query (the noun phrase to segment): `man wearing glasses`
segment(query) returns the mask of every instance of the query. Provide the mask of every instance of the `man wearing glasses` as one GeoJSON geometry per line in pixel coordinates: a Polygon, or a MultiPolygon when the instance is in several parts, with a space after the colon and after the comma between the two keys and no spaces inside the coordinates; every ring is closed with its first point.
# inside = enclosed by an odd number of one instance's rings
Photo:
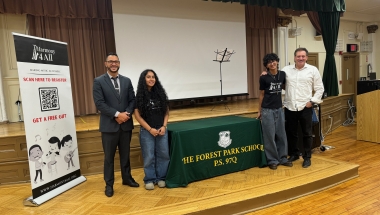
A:
{"type": "Polygon", "coordinates": [[[109,53],[106,58],[105,65],[107,69],[106,73],[94,79],[93,90],[93,97],[95,105],[100,112],[100,122],[99,129],[102,134],[102,142],[104,154],[104,179],[106,184],[105,191],[105,195],[108,197],[112,197],[114,192],[113,190],[114,178],[114,158],[117,147],[119,151],[120,163],[123,185],[128,185],[132,187],[139,187],[139,184],[131,177],[130,156],[130,144],[133,126],[132,114],[135,107],[135,93],[130,79],[119,74],[120,62],[116,53],[109,53]]]}

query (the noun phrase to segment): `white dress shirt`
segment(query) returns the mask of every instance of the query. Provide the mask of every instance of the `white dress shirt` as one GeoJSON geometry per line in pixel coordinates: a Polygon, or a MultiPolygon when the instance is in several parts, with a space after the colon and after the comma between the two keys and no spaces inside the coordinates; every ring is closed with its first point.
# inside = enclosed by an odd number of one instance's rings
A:
{"type": "Polygon", "coordinates": [[[306,105],[306,103],[310,101],[317,104],[322,103],[321,97],[323,96],[324,88],[320,74],[316,67],[305,63],[305,66],[299,70],[293,65],[286,66],[282,69],[286,74],[285,94],[284,103],[283,103],[286,108],[291,111],[300,111],[304,109],[306,105]],[[312,94],[314,89],[314,97],[312,94]]]}

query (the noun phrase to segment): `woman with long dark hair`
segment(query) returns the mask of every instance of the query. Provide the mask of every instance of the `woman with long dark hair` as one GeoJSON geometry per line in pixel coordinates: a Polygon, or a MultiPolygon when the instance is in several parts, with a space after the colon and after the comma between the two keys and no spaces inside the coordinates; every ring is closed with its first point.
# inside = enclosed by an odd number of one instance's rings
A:
{"type": "Polygon", "coordinates": [[[167,172],[169,161],[169,150],[168,143],[167,124],[169,115],[168,100],[167,95],[158,78],[156,73],[152,69],[147,69],[142,72],[139,79],[136,96],[136,108],[134,112],[136,120],[140,123],[140,143],[143,156],[145,177],[144,178],[145,188],[148,190],[153,190],[156,183],[161,188],[166,187],[165,179],[167,172]]]}

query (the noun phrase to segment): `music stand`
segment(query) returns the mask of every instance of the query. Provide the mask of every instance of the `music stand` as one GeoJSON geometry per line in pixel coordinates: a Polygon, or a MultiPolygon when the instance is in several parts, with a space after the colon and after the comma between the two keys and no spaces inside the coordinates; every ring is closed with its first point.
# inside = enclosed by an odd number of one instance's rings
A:
{"type": "Polygon", "coordinates": [[[19,88],[19,93],[18,100],[14,103],[18,106],[18,110],[19,122],[23,122],[23,121],[21,117],[21,107],[20,94],[20,90],[19,88]]]}
{"type": "MultiPolygon", "coordinates": [[[[216,59],[212,61],[219,62],[220,64],[220,82],[221,94],[221,98],[220,102],[223,102],[222,95],[223,97],[222,88],[222,73],[221,66],[223,62],[230,62],[229,58],[230,60],[231,55],[235,53],[234,50],[229,50],[226,48],[223,50],[216,49],[218,50],[213,52],[217,53],[216,54],[216,59]]],[[[230,111],[229,107],[224,103],[225,109],[228,109],[230,111]]],[[[211,111],[215,108],[215,104],[214,106],[211,110],[211,111]]]]}

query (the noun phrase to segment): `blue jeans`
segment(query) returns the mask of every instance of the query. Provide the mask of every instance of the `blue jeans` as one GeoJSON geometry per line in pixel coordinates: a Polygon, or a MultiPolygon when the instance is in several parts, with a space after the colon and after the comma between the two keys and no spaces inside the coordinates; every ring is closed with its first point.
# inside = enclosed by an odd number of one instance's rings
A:
{"type": "Polygon", "coordinates": [[[262,108],[261,113],[261,118],[263,137],[265,154],[266,154],[268,165],[273,164],[282,164],[288,161],[287,158],[288,150],[287,139],[285,129],[285,120],[283,108],[275,109],[262,108]]]}
{"type": "Polygon", "coordinates": [[[166,130],[165,135],[155,137],[152,135],[145,129],[142,126],[140,129],[140,143],[143,157],[145,178],[143,179],[145,184],[150,183],[156,183],[161,180],[165,180],[168,168],[168,165],[170,160],[169,153],[168,137],[168,133],[166,130]]]}

